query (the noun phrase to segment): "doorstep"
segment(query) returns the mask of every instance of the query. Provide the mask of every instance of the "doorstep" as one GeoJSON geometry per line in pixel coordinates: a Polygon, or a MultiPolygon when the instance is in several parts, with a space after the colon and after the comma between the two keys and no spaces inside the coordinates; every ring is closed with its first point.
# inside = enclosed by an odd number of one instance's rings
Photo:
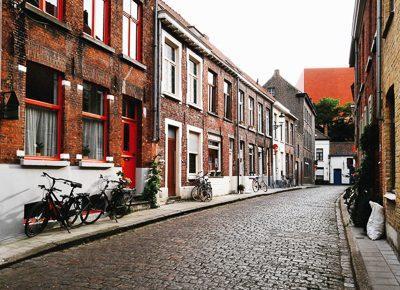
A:
{"type": "Polygon", "coordinates": [[[270,189],[267,193],[263,192],[248,194],[236,194],[214,197],[212,201],[206,203],[191,201],[180,202],[164,205],[156,209],[152,209],[134,212],[120,219],[116,222],[107,218],[103,218],[93,225],[79,226],[72,228],[69,234],[64,228],[57,228],[43,233],[33,238],[22,237],[12,242],[6,243],[0,243],[0,269],[25,260],[51,252],[57,251],[91,241],[99,239],[157,222],[170,218],[175,217],[205,209],[223,205],[239,201],[262,196],[314,187],[315,186],[303,186],[283,189],[270,189]]]}
{"type": "Polygon", "coordinates": [[[343,222],[346,228],[345,230],[350,248],[353,268],[358,284],[359,289],[400,289],[400,263],[394,250],[385,239],[374,241],[370,240],[363,229],[354,227],[350,222],[350,218],[343,200],[343,198],[340,198],[340,206],[343,222]]]}

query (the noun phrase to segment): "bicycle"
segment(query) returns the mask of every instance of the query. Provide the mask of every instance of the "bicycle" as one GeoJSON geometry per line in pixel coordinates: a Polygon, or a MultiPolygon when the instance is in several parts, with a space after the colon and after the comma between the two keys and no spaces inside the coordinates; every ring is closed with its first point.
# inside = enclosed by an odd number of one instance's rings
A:
{"type": "Polygon", "coordinates": [[[129,212],[133,202],[134,194],[137,191],[134,189],[126,189],[125,187],[130,183],[128,179],[125,179],[122,173],[119,173],[120,178],[117,180],[112,180],[100,175],[100,179],[105,183],[104,187],[101,189],[99,194],[93,195],[89,197],[92,204],[93,205],[91,209],[86,215],[90,216],[90,214],[92,219],[84,218],[84,224],[92,224],[96,222],[103,215],[108,211],[110,219],[115,219],[116,222],[125,215],[129,212]],[[111,184],[117,185],[113,188],[109,188],[111,184]],[[107,191],[110,191],[110,198],[107,192],[107,191]]]}
{"type": "Polygon", "coordinates": [[[261,188],[264,192],[267,192],[268,190],[268,186],[264,180],[261,176],[254,176],[249,178],[252,179],[252,188],[254,192],[258,192],[261,188]]]}
{"type": "Polygon", "coordinates": [[[210,182],[208,178],[208,174],[201,175],[202,172],[199,172],[195,181],[195,185],[191,192],[191,197],[192,195],[193,200],[198,201],[206,202],[207,201],[211,201],[213,196],[212,191],[212,187],[210,182]]]}
{"type": "MultiPolygon", "coordinates": [[[[82,188],[82,184],[60,178],[55,178],[44,172],[42,176],[51,180],[51,184],[49,188],[44,185],[38,185],[39,188],[45,191],[45,195],[43,199],[32,207],[28,215],[25,220],[25,234],[29,237],[34,237],[44,230],[50,220],[58,221],[62,227],[64,227],[69,233],[69,229],[75,222],[84,209],[82,205],[87,204],[88,194],[79,194],[75,197],[74,192],[76,188],[82,188]],[[69,195],[60,195],[61,199],[60,201],[54,193],[63,191],[55,187],[56,182],[62,182],[70,186],[71,190],[69,195]]],[[[83,222],[82,217],[81,220],[83,222]]]]}

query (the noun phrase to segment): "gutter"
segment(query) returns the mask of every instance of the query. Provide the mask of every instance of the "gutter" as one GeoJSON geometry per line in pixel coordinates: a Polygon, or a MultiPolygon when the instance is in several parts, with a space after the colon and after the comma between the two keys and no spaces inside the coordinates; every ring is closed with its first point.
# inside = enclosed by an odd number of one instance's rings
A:
{"type": "Polygon", "coordinates": [[[377,120],[381,120],[382,118],[381,105],[382,99],[381,101],[382,91],[382,0],[377,0],[377,27],[376,50],[377,51],[376,62],[377,67],[376,74],[376,85],[377,105],[376,112],[377,120]]]}
{"type": "Polygon", "coordinates": [[[240,92],[240,79],[238,75],[237,77],[237,112],[236,125],[237,145],[237,167],[236,165],[237,173],[237,191],[239,194],[240,176],[240,145],[239,126],[239,116],[240,110],[239,106],[240,92]]]}
{"type": "Polygon", "coordinates": [[[158,0],[155,0],[155,4],[154,19],[154,43],[153,45],[154,49],[153,66],[154,64],[153,71],[153,76],[154,74],[153,81],[153,142],[159,141],[160,137],[160,101],[159,96],[159,74],[160,70],[159,61],[159,47],[160,33],[158,17],[158,0]]]}

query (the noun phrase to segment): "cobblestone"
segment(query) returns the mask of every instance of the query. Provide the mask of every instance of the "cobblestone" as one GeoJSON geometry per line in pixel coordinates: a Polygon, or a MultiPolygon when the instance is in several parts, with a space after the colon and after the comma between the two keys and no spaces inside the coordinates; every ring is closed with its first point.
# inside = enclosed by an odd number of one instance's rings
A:
{"type": "Polygon", "coordinates": [[[354,285],[349,266],[347,249],[341,236],[343,232],[335,211],[335,201],[344,188],[337,187],[322,187],[278,194],[244,201],[195,213],[148,226],[95,242],[29,260],[0,271],[0,288],[78,288],[111,289],[119,288],[154,289],[162,288],[175,289],[313,289],[325,288],[342,289],[354,285]]]}

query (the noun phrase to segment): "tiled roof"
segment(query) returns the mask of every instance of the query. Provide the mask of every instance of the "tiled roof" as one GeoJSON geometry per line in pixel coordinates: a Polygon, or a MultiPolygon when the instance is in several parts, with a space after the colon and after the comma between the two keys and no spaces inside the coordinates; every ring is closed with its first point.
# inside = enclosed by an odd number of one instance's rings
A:
{"type": "Polygon", "coordinates": [[[330,145],[330,156],[353,156],[355,155],[354,148],[354,142],[331,142],[330,145]]]}
{"type": "Polygon", "coordinates": [[[321,132],[317,129],[315,131],[315,140],[330,140],[330,138],[321,132]]]}

